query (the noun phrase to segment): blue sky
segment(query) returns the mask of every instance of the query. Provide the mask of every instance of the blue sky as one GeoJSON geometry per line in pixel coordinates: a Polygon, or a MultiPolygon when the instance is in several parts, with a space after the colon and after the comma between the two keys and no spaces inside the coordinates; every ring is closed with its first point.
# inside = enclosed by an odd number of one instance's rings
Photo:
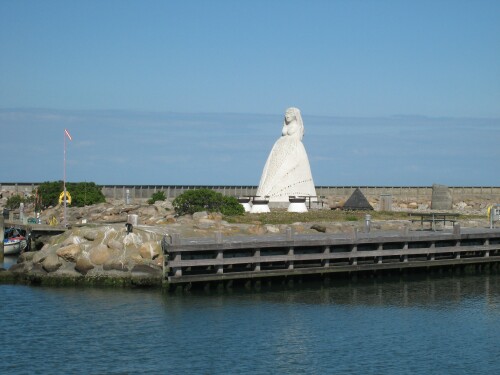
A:
{"type": "Polygon", "coordinates": [[[68,128],[74,138],[68,145],[67,177],[71,181],[93,181],[103,184],[228,184],[257,185],[270,148],[280,134],[284,109],[294,105],[302,110],[306,133],[304,140],[316,185],[428,185],[438,183],[453,185],[500,186],[500,1],[383,1],[200,1],[16,1],[0,0],[0,130],[15,134],[16,142],[3,142],[0,182],[27,182],[63,179],[63,129],[68,128]]]}

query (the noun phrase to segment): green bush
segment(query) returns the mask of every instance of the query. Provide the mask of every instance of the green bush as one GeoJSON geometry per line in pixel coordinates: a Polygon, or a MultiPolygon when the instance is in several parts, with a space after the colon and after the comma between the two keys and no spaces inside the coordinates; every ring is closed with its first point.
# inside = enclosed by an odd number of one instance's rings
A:
{"type": "MultiPolygon", "coordinates": [[[[72,199],[71,206],[81,207],[98,203],[105,202],[105,198],[99,186],[92,182],[82,182],[78,183],[66,183],[66,191],[68,191],[72,199]]],[[[54,182],[45,182],[39,185],[38,190],[38,199],[42,207],[55,206],[59,203],[59,197],[64,188],[63,181],[56,181],[54,182]]]]}
{"type": "Polygon", "coordinates": [[[165,201],[166,199],[165,193],[162,191],[158,191],[154,193],[153,193],[151,197],[147,202],[149,204],[153,204],[157,201],[165,201]]]}
{"type": "Polygon", "coordinates": [[[19,208],[20,204],[24,202],[24,199],[19,195],[14,195],[10,197],[9,197],[6,202],[6,208],[11,209],[15,209],[19,208]]]}
{"type": "Polygon", "coordinates": [[[198,189],[196,190],[188,190],[174,199],[173,206],[177,214],[182,215],[187,214],[191,214],[202,211],[215,212],[219,212],[226,216],[241,215],[245,212],[243,207],[236,198],[222,195],[222,194],[209,189],[198,189]]]}

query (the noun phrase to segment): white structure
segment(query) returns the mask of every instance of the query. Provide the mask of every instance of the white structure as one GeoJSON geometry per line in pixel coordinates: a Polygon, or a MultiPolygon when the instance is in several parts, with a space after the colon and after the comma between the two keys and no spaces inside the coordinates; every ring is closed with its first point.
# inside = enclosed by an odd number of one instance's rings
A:
{"type": "Polygon", "coordinates": [[[251,208],[250,213],[266,213],[270,212],[270,210],[268,204],[268,200],[266,196],[264,199],[254,199],[252,203],[252,207],[251,208]]]}
{"type": "Polygon", "coordinates": [[[308,212],[308,210],[306,204],[305,205],[306,198],[302,198],[292,197],[290,199],[290,203],[287,210],[289,212],[295,212],[299,213],[308,212]]]}
{"type": "Polygon", "coordinates": [[[251,210],[250,198],[248,197],[242,197],[238,198],[239,203],[242,205],[245,211],[246,212],[250,212],[251,210]]]}
{"type": "Polygon", "coordinates": [[[299,109],[295,108],[290,108],[286,110],[284,122],[282,130],[282,135],[275,143],[270,153],[264,168],[256,195],[261,197],[269,196],[269,202],[289,202],[289,196],[316,196],[315,188],[306,151],[302,141],[304,133],[304,127],[299,109]]]}

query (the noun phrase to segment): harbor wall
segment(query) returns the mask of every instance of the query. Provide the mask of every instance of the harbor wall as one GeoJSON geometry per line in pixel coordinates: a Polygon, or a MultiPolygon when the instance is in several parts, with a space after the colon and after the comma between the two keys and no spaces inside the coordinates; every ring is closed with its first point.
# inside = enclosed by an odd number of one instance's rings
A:
{"type": "MultiPolygon", "coordinates": [[[[126,199],[127,195],[132,199],[146,199],[150,198],[152,194],[162,190],[168,198],[174,198],[186,191],[203,188],[208,188],[229,196],[242,196],[255,195],[257,190],[257,186],[201,185],[101,185],[103,194],[109,199],[126,199]]],[[[316,191],[318,196],[348,198],[356,188],[360,188],[364,195],[369,198],[379,198],[383,195],[389,195],[398,200],[430,200],[432,195],[432,187],[420,186],[316,186],[316,191]]],[[[454,201],[469,199],[485,199],[493,201],[500,202],[500,186],[450,186],[449,188],[454,201]]],[[[31,194],[37,187],[39,183],[0,183],[0,192],[5,191],[16,192],[20,194],[31,194]]]]}

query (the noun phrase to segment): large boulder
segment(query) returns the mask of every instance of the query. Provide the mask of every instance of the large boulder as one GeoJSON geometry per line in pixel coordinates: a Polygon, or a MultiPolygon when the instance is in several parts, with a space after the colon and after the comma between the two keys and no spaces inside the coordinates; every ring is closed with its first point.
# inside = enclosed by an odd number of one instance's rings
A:
{"type": "Polygon", "coordinates": [[[108,245],[108,247],[112,249],[122,251],[124,247],[123,243],[115,239],[113,239],[109,241],[107,245],[108,245]]]}
{"type": "Polygon", "coordinates": [[[94,268],[94,265],[85,257],[81,256],[76,260],[75,270],[82,274],[82,275],[86,275],[88,272],[94,268]]]}
{"type": "Polygon", "coordinates": [[[103,244],[100,244],[90,250],[89,253],[89,259],[93,264],[97,265],[101,265],[107,262],[110,258],[112,254],[111,250],[107,246],[103,244]]]}
{"type": "Polygon", "coordinates": [[[53,253],[48,255],[42,263],[42,266],[44,270],[50,273],[55,271],[61,267],[62,263],[62,262],[58,255],[57,255],[53,253]]]}
{"type": "Polygon", "coordinates": [[[195,212],[192,216],[193,220],[207,219],[208,217],[208,213],[206,211],[203,211],[199,212],[195,212]]]}
{"type": "Polygon", "coordinates": [[[113,260],[110,260],[103,265],[103,270],[106,271],[119,271],[126,272],[129,270],[128,269],[127,265],[115,259],[111,259],[113,260]]]}
{"type": "Polygon", "coordinates": [[[161,247],[159,242],[157,241],[150,241],[143,243],[139,249],[139,252],[142,258],[147,259],[154,259],[158,257],[161,253],[161,247]]]}
{"type": "Polygon", "coordinates": [[[25,252],[19,255],[18,260],[17,258],[17,263],[29,262],[32,261],[37,252],[33,252],[25,252]]]}
{"type": "Polygon", "coordinates": [[[89,231],[85,231],[83,235],[84,238],[89,241],[93,241],[96,240],[99,234],[100,233],[96,230],[87,230],[89,231]]]}
{"type": "Polygon", "coordinates": [[[53,252],[53,246],[47,245],[40,250],[36,252],[37,253],[33,255],[32,262],[35,263],[39,263],[43,262],[48,255],[53,252]]]}
{"type": "Polygon", "coordinates": [[[80,245],[76,244],[71,244],[73,245],[66,246],[61,248],[56,251],[57,256],[58,256],[69,262],[76,262],[77,259],[81,253],[81,249],[80,245]]]}
{"type": "Polygon", "coordinates": [[[70,235],[67,239],[62,242],[62,246],[66,246],[75,244],[79,244],[82,242],[82,238],[78,236],[72,235],[70,235]]]}

